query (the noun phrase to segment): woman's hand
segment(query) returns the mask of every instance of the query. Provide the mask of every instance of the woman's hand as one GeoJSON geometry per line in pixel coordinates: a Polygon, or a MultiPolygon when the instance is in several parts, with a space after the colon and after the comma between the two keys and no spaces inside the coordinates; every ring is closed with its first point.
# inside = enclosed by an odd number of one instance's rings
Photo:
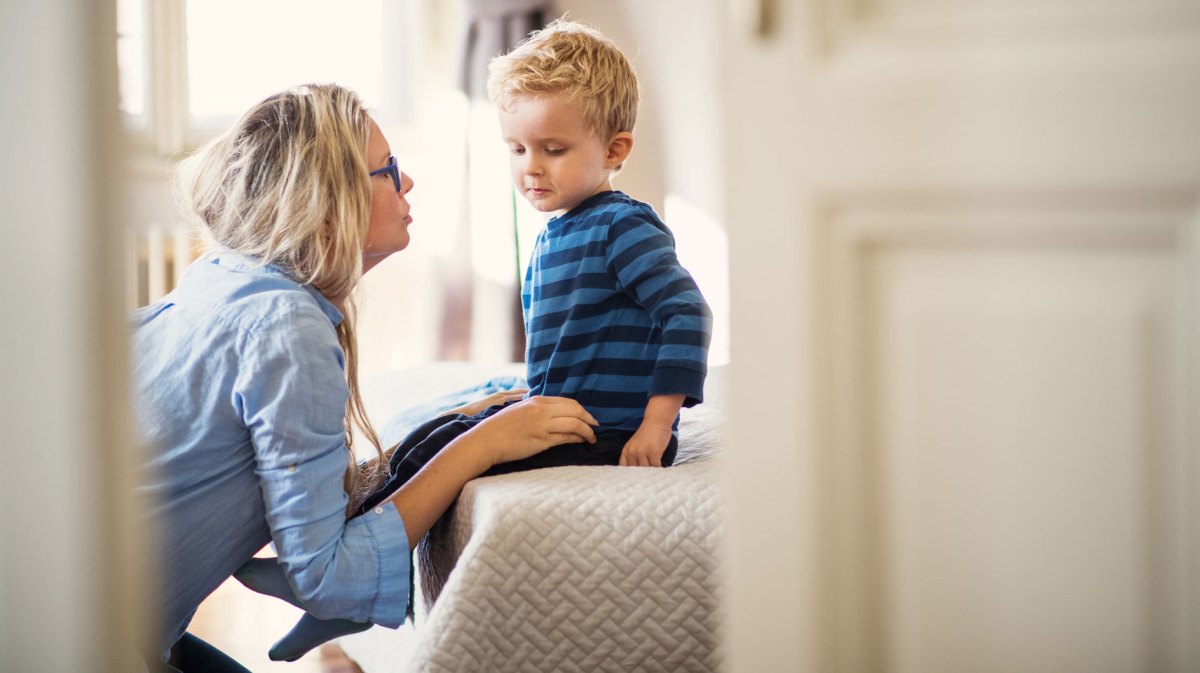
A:
{"type": "Polygon", "coordinates": [[[452,441],[440,451],[410,480],[398,489],[388,500],[403,519],[411,550],[449,506],[466,482],[482,474],[493,465],[527,457],[552,446],[579,441],[595,442],[595,435],[591,426],[599,424],[578,402],[565,398],[536,396],[514,404],[483,421],[452,441]]]}
{"type": "Polygon", "coordinates": [[[476,435],[472,440],[484,450],[491,465],[518,460],[560,444],[582,442],[595,443],[596,439],[592,426],[598,425],[596,419],[574,400],[558,397],[535,396],[509,406],[472,428],[464,437],[476,435]]]}
{"type": "Polygon", "coordinates": [[[467,416],[473,416],[492,406],[501,405],[522,399],[529,390],[522,388],[515,388],[510,390],[496,392],[476,401],[448,410],[441,415],[459,414],[467,416]]]}

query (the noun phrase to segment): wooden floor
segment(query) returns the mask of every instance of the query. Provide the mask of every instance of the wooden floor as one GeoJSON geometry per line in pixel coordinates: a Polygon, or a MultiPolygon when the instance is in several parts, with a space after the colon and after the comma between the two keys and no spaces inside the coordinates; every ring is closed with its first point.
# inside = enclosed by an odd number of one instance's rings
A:
{"type": "Polygon", "coordinates": [[[251,592],[231,577],[201,605],[188,630],[221,650],[255,673],[362,673],[361,669],[345,657],[339,646],[328,644],[307,654],[297,662],[272,662],[266,654],[270,646],[290,629],[302,614],[300,610],[282,601],[251,592]]]}

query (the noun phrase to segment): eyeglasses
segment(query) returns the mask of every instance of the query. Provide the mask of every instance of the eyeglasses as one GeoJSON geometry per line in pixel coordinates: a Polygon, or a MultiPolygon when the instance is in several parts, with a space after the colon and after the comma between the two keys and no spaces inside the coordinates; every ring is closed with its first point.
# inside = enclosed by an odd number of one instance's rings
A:
{"type": "Polygon", "coordinates": [[[396,191],[401,192],[401,185],[400,172],[394,155],[388,155],[387,163],[384,167],[371,171],[369,175],[372,177],[384,174],[390,175],[396,191]]]}

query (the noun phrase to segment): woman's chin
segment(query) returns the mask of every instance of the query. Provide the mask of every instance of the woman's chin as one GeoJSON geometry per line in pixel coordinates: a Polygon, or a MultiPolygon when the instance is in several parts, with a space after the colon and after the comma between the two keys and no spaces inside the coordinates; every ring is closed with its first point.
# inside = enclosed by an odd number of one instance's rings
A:
{"type": "Polygon", "coordinates": [[[410,240],[406,237],[403,242],[390,247],[386,252],[382,251],[376,251],[364,252],[363,259],[363,274],[369,270],[385,260],[393,254],[407,248],[410,240]]]}

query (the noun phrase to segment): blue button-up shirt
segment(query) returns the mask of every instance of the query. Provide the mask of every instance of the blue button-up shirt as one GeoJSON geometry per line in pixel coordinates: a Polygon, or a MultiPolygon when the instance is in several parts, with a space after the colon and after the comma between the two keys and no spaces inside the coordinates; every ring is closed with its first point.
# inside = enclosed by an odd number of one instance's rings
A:
{"type": "Polygon", "coordinates": [[[343,480],[348,458],[343,429],[348,391],[335,327],[344,317],[328,300],[312,288],[295,283],[280,270],[225,251],[200,259],[187,270],[178,288],[162,300],[132,313],[132,378],[140,436],[150,450],[138,487],[147,498],[146,519],[161,528],[158,562],[161,575],[155,596],[162,627],[158,643],[165,650],[181,637],[200,602],[267,543],[272,542],[298,598],[313,616],[343,618],[395,627],[403,623],[408,600],[410,552],[403,523],[394,507],[385,506],[346,522],[343,480]]]}

